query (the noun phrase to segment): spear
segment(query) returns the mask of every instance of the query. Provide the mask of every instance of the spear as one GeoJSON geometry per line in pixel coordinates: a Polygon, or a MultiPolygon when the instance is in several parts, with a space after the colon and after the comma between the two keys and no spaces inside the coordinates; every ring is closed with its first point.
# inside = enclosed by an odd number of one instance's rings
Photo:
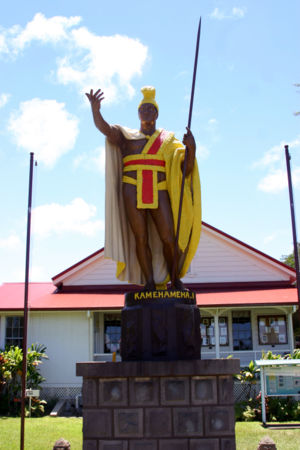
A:
{"type": "MultiPolygon", "coordinates": [[[[185,180],[186,176],[187,156],[188,150],[186,147],[184,162],[182,172],[182,179],[180,197],[178,214],[177,227],[175,239],[174,256],[174,261],[172,271],[171,283],[173,287],[174,285],[178,263],[178,242],[179,238],[180,226],[182,212],[182,208],[184,188],[185,180]]],[[[196,80],[198,57],[200,40],[201,28],[201,16],[200,18],[198,28],[195,55],[193,77],[190,102],[188,122],[188,129],[190,129],[191,124],[194,96],[195,84],[196,80]]]]}

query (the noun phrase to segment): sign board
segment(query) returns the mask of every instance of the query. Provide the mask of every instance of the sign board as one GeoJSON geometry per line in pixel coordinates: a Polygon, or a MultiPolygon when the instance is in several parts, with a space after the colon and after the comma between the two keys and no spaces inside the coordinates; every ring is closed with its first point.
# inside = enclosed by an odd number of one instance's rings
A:
{"type": "Polygon", "coordinates": [[[26,389],[26,396],[29,397],[39,397],[40,393],[40,390],[28,389],[26,389]]]}
{"type": "Polygon", "coordinates": [[[265,367],[266,385],[266,395],[271,396],[293,396],[300,395],[300,366],[283,366],[279,367],[265,367]]]}
{"type": "Polygon", "coordinates": [[[275,360],[259,360],[255,362],[260,369],[261,389],[262,411],[262,420],[265,425],[266,422],[266,413],[265,396],[300,396],[300,359],[275,360]]]}
{"type": "Polygon", "coordinates": [[[266,375],[266,396],[293,396],[300,395],[300,376],[296,377],[290,376],[284,376],[266,375]]]}

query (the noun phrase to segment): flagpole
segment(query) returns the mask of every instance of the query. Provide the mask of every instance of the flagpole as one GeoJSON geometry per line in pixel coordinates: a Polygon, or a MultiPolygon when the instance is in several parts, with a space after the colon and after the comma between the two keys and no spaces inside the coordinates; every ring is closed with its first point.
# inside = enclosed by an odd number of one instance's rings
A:
{"type": "Polygon", "coordinates": [[[298,311],[298,315],[300,319],[300,279],[299,262],[298,249],[297,240],[296,227],[295,214],[293,194],[292,181],[291,171],[290,164],[291,157],[289,153],[289,146],[285,144],[285,151],[287,171],[288,183],[289,192],[290,206],[291,215],[292,229],[293,238],[294,254],[296,274],[297,291],[298,297],[298,304],[299,302],[298,311]]]}
{"type": "Polygon", "coordinates": [[[23,332],[23,346],[22,377],[21,400],[21,427],[20,446],[20,450],[24,450],[25,422],[25,396],[26,392],[27,358],[27,339],[28,317],[28,296],[29,274],[30,252],[31,219],[32,197],[33,173],[34,157],[34,153],[30,153],[29,187],[28,196],[27,224],[26,252],[25,273],[24,307],[23,332]]]}
{"type": "MultiPolygon", "coordinates": [[[[187,157],[188,150],[186,147],[185,153],[184,162],[182,170],[182,179],[180,196],[177,225],[175,240],[174,253],[174,260],[172,269],[171,280],[171,285],[174,286],[175,276],[176,278],[176,273],[178,269],[178,246],[180,227],[181,220],[183,199],[184,187],[186,175],[187,157]]],[[[188,122],[188,129],[190,129],[192,117],[193,104],[194,98],[194,94],[196,78],[197,71],[198,57],[200,40],[201,28],[201,16],[200,18],[198,28],[195,55],[193,76],[191,93],[189,113],[188,122]]]]}

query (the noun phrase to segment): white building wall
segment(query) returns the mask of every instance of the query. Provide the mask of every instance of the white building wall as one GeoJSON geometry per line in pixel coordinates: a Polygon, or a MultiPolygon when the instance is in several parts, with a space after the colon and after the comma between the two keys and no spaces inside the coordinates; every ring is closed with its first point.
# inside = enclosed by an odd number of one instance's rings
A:
{"type": "MultiPolygon", "coordinates": [[[[199,245],[189,271],[183,279],[184,282],[201,283],[230,282],[249,282],[272,281],[280,281],[289,280],[292,272],[260,254],[204,226],[202,232],[199,245]]],[[[58,284],[61,280],[65,286],[92,285],[119,285],[124,283],[116,279],[115,275],[116,271],[116,265],[114,261],[104,258],[103,253],[77,266],[67,274],[56,280],[58,284]]]]}
{"type": "Polygon", "coordinates": [[[183,280],[199,283],[228,282],[272,281],[289,280],[289,275],[283,270],[258,254],[253,254],[245,247],[240,247],[234,242],[212,232],[204,230],[201,236],[200,242],[195,256],[192,262],[190,273],[183,280]]]}
{"type": "Polygon", "coordinates": [[[28,336],[28,346],[32,343],[39,343],[45,345],[47,348],[46,352],[49,358],[41,366],[41,374],[47,379],[43,386],[81,386],[82,381],[80,377],[76,377],[76,362],[89,361],[92,352],[90,338],[89,340],[90,332],[91,320],[88,315],[87,311],[78,312],[70,311],[64,312],[57,311],[53,312],[45,312],[41,313],[31,312],[30,314],[28,336]]]}
{"type": "Polygon", "coordinates": [[[252,309],[252,322],[253,344],[253,348],[257,349],[257,350],[266,352],[271,351],[274,353],[289,353],[293,352],[294,347],[294,343],[290,338],[288,314],[293,311],[292,307],[282,307],[278,306],[280,307],[252,309]],[[272,314],[277,315],[281,315],[285,316],[286,321],[287,339],[287,343],[285,344],[268,345],[259,343],[258,326],[258,316],[262,316],[266,315],[268,316],[272,316],[272,314]]]}
{"type": "MultiPolygon", "coordinates": [[[[250,311],[251,317],[252,341],[253,346],[252,350],[234,351],[233,346],[232,312],[238,310],[243,311],[247,310],[247,307],[239,308],[200,308],[201,318],[212,317],[217,314],[221,317],[227,317],[228,321],[228,326],[229,346],[220,346],[220,357],[225,358],[230,355],[240,359],[241,365],[248,365],[251,360],[260,359],[262,351],[266,352],[271,351],[276,354],[280,354],[291,353],[294,348],[294,343],[291,337],[293,333],[290,327],[288,315],[293,312],[293,307],[277,306],[279,307],[249,307],[248,311],[250,311]],[[270,316],[275,315],[283,315],[286,319],[288,342],[287,344],[265,345],[259,345],[258,328],[258,316],[262,316],[264,315],[270,316]]],[[[206,346],[201,348],[201,354],[203,359],[216,358],[216,347],[214,346],[210,347],[206,346]]]]}

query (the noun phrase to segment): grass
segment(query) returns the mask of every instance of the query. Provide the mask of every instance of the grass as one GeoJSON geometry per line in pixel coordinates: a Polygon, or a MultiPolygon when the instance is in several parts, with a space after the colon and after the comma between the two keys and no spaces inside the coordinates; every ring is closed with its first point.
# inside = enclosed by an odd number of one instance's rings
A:
{"type": "MultiPolygon", "coordinates": [[[[58,439],[62,437],[68,440],[71,445],[71,450],[82,450],[82,418],[66,418],[62,417],[56,418],[46,416],[41,418],[27,418],[25,424],[25,450],[52,450],[54,442],[58,439]]],[[[276,430],[263,428],[259,422],[236,422],[236,434],[237,450],[256,450],[259,442],[266,435],[273,439],[277,447],[277,450],[299,450],[300,434],[300,429],[276,430]]],[[[20,418],[12,418],[0,417],[0,450],[19,450],[20,444],[20,418]]]]}
{"type": "MultiPolygon", "coordinates": [[[[277,450],[299,450],[300,446],[300,428],[296,429],[275,430],[273,429],[263,428],[260,422],[236,422],[236,436],[237,450],[256,450],[259,442],[264,436],[269,436],[275,442],[277,450]]],[[[293,422],[299,426],[299,422],[293,422]]]]}
{"type": "MultiPolygon", "coordinates": [[[[63,417],[55,418],[48,416],[40,418],[27,418],[25,421],[25,450],[52,450],[54,444],[59,438],[63,438],[69,441],[71,445],[71,450],[82,450],[82,418],[74,418],[76,417],[67,418],[63,417]]],[[[19,450],[20,446],[20,418],[12,418],[0,417],[0,450],[19,450]]]]}

